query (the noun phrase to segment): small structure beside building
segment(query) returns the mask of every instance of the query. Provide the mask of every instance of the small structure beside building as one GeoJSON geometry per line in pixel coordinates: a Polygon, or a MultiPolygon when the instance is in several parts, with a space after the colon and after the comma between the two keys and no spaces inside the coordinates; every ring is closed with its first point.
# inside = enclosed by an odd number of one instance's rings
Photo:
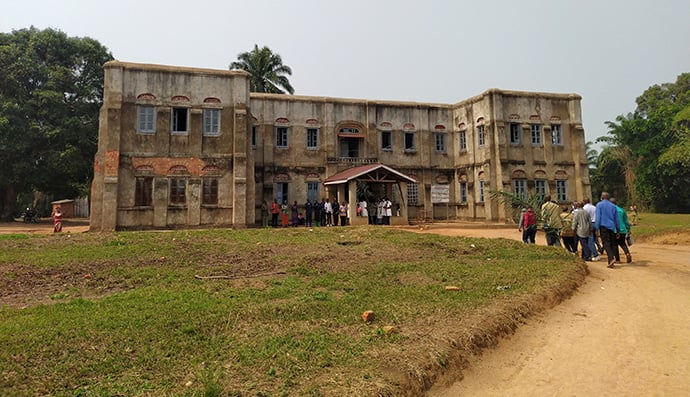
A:
{"type": "Polygon", "coordinates": [[[60,208],[64,218],[75,218],[75,201],[70,199],[62,199],[64,200],[52,201],[51,204],[51,214],[55,212],[58,207],[60,208]]]}

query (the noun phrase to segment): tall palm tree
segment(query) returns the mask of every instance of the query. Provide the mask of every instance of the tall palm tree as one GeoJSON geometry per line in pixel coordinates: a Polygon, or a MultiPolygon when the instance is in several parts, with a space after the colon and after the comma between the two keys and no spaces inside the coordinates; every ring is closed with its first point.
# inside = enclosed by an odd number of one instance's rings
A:
{"type": "Polygon", "coordinates": [[[586,156],[587,162],[588,164],[590,169],[596,168],[597,162],[599,155],[598,151],[593,147],[595,143],[591,141],[587,141],[585,145],[586,156]]]}
{"type": "Polygon", "coordinates": [[[286,75],[291,75],[292,71],[290,67],[283,64],[281,56],[273,52],[266,46],[260,48],[255,44],[254,49],[248,52],[238,53],[238,60],[233,62],[229,66],[230,69],[239,69],[247,71],[251,74],[250,83],[250,92],[278,93],[282,94],[286,92],[290,94],[294,94],[294,89],[291,85],[286,75]]]}
{"type": "Polygon", "coordinates": [[[604,136],[597,138],[597,142],[601,142],[608,145],[602,151],[598,159],[600,170],[613,163],[620,164],[623,174],[625,186],[628,194],[628,198],[633,202],[639,202],[640,198],[636,189],[637,169],[643,159],[635,155],[631,144],[638,133],[640,116],[630,112],[627,116],[620,115],[616,117],[616,122],[606,121],[609,136],[604,136]]]}

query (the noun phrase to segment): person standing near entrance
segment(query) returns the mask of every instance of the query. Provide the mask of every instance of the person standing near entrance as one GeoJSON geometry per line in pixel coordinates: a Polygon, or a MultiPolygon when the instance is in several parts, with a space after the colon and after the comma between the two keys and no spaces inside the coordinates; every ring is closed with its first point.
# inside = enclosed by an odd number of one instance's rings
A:
{"type": "Polygon", "coordinates": [[[596,215],[595,230],[599,231],[602,239],[602,243],[607,256],[608,263],[607,268],[613,268],[615,263],[616,240],[620,234],[620,230],[617,206],[609,201],[609,194],[606,192],[602,192],[601,201],[596,204],[596,215]]]}
{"type": "Polygon", "coordinates": [[[278,203],[276,198],[274,198],[273,202],[271,205],[272,227],[275,228],[278,226],[278,217],[280,213],[280,206],[278,203]]]}
{"type": "Polygon", "coordinates": [[[383,217],[385,226],[386,225],[390,225],[390,221],[392,214],[392,204],[390,200],[386,197],[384,197],[384,202],[383,206],[384,212],[383,217]]]}
{"type": "Polygon", "coordinates": [[[309,227],[313,226],[312,221],[313,223],[313,207],[311,202],[308,198],[305,204],[305,226],[309,227]]]}
{"type": "Polygon", "coordinates": [[[268,223],[269,209],[266,200],[263,200],[263,201],[260,208],[261,214],[262,223],[262,227],[268,227],[268,223]]]}
{"type": "Polygon", "coordinates": [[[325,224],[325,226],[332,226],[333,207],[328,198],[326,198],[324,204],[325,224]]]}
{"type": "Polygon", "coordinates": [[[360,209],[361,208],[359,216],[360,215],[368,219],[369,217],[368,209],[368,205],[366,200],[362,199],[359,204],[360,209]]]}
{"type": "Polygon", "coordinates": [[[340,204],[339,208],[340,224],[341,226],[345,226],[347,225],[348,211],[348,203],[344,202],[340,204]]]}

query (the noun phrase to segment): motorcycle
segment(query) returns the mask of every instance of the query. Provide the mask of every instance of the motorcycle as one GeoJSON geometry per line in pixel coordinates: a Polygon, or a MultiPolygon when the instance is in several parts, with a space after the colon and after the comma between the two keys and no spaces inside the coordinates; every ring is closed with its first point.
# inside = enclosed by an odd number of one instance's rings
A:
{"type": "Polygon", "coordinates": [[[34,209],[28,208],[20,215],[25,223],[39,223],[40,221],[40,217],[38,216],[38,212],[34,209]]]}

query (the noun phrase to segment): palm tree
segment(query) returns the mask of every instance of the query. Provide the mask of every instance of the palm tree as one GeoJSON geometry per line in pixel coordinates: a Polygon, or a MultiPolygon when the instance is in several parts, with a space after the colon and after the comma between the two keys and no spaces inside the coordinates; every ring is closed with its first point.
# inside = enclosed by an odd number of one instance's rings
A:
{"type": "Polygon", "coordinates": [[[250,92],[276,93],[283,94],[286,92],[290,94],[294,94],[294,89],[291,85],[286,75],[291,75],[292,71],[290,67],[283,64],[281,56],[273,52],[266,46],[260,48],[255,44],[254,50],[238,54],[238,60],[229,65],[229,69],[239,69],[247,71],[251,74],[250,83],[250,92]]]}
{"type": "Polygon", "coordinates": [[[598,158],[599,154],[597,150],[593,148],[594,144],[592,141],[587,141],[585,145],[586,156],[587,162],[589,166],[590,169],[596,168],[598,158]]]}
{"type": "Polygon", "coordinates": [[[616,122],[606,121],[609,136],[604,136],[597,138],[597,142],[602,142],[608,144],[602,151],[598,159],[599,170],[615,163],[619,164],[623,174],[625,187],[628,194],[628,199],[632,202],[639,202],[636,186],[637,174],[637,169],[640,164],[642,159],[636,156],[630,143],[632,142],[637,134],[640,119],[638,114],[629,113],[627,116],[620,115],[616,117],[616,122]]]}

